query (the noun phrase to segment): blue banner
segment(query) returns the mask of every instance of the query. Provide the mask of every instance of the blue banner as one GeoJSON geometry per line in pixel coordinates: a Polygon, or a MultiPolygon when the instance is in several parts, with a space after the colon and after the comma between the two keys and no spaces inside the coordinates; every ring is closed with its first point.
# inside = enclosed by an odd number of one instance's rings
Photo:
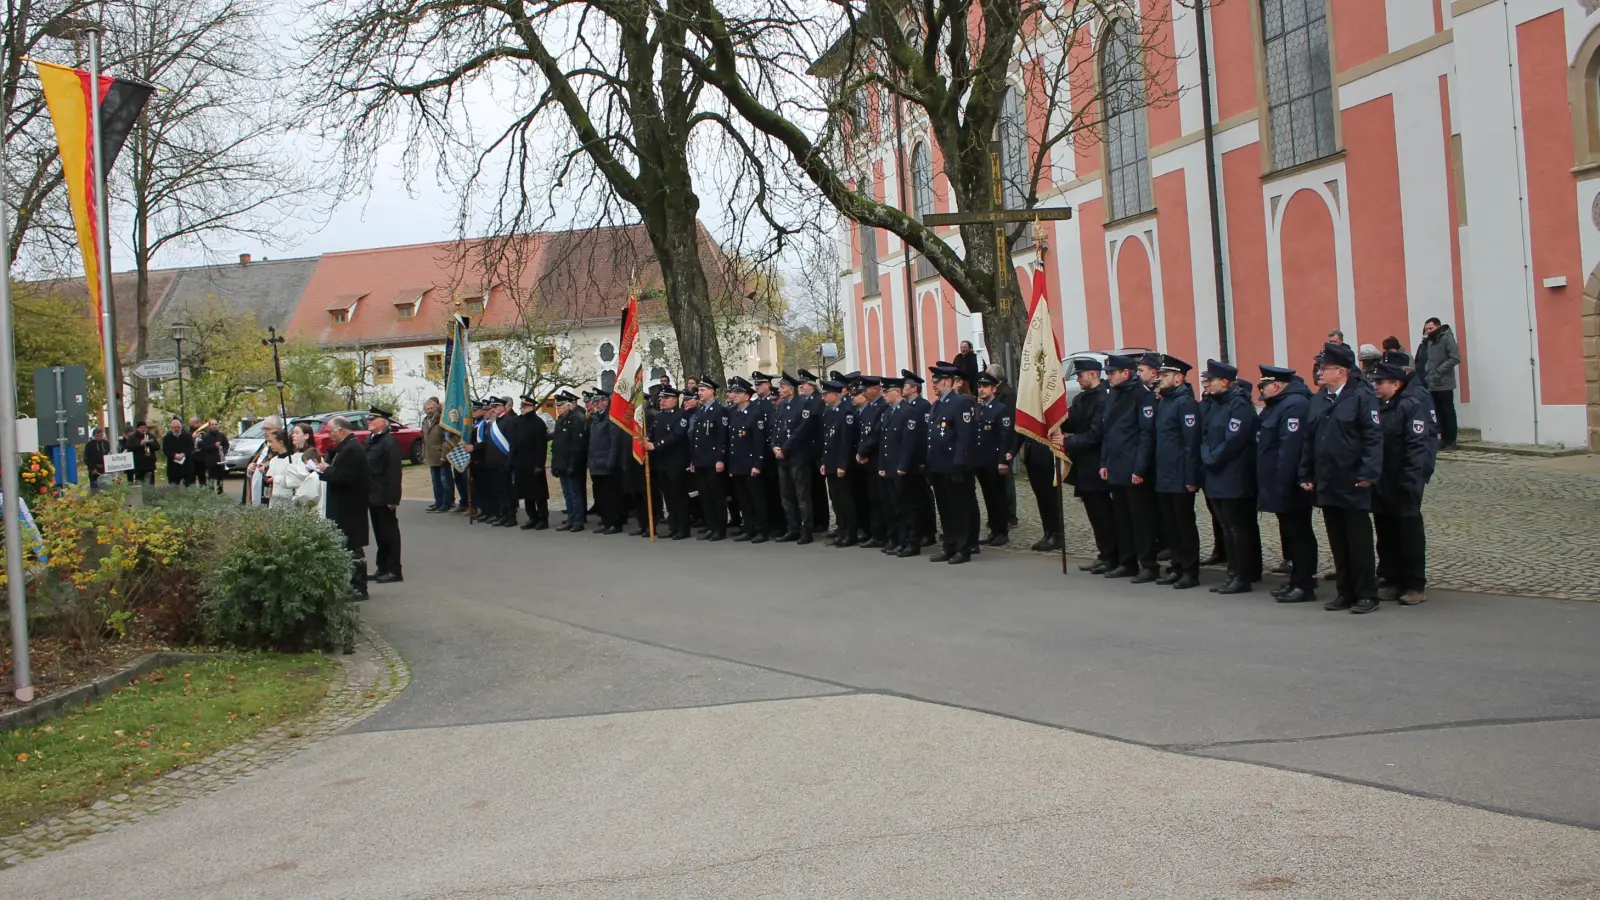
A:
{"type": "Polygon", "coordinates": [[[461,438],[470,427],[472,421],[468,379],[468,329],[458,317],[451,321],[451,330],[446,347],[446,385],[441,420],[442,427],[456,437],[461,438]]]}

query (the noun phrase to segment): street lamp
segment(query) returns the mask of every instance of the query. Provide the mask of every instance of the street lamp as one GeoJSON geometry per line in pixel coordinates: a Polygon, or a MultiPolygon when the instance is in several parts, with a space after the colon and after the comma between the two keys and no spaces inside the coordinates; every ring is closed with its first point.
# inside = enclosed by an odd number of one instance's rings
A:
{"type": "Polygon", "coordinates": [[[275,326],[268,326],[269,338],[262,339],[262,344],[271,348],[274,364],[276,384],[280,405],[280,419],[287,425],[286,405],[283,392],[284,382],[282,377],[278,346],[287,340],[281,336],[277,335],[275,326]]]}
{"type": "Polygon", "coordinates": [[[186,403],[184,395],[182,345],[187,336],[188,327],[186,323],[180,322],[174,322],[170,328],[171,336],[176,346],[176,357],[178,365],[178,388],[180,396],[180,419],[187,423],[186,403]]]}

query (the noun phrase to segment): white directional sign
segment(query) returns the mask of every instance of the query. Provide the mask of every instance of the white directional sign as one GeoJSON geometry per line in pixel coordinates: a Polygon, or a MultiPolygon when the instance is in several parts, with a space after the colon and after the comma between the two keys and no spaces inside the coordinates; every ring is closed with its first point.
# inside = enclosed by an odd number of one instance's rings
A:
{"type": "Polygon", "coordinates": [[[178,375],[180,367],[177,359],[170,358],[154,359],[142,361],[134,368],[133,373],[139,377],[149,379],[157,379],[174,377],[178,375]]]}
{"type": "Polygon", "coordinates": [[[107,474],[131,471],[134,467],[133,452],[119,452],[105,455],[105,470],[107,474]]]}

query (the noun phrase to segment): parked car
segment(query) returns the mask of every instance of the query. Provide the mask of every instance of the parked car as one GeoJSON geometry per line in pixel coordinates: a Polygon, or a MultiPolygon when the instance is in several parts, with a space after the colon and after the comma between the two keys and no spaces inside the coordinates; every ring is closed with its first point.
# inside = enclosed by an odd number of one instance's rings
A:
{"type": "Polygon", "coordinates": [[[1150,352],[1150,348],[1134,347],[1105,351],[1095,350],[1086,350],[1068,354],[1064,359],[1063,366],[1066,392],[1069,404],[1081,390],[1076,381],[1074,359],[1087,357],[1095,359],[1103,364],[1108,355],[1119,355],[1132,357],[1136,359],[1144,353],[1150,352]]]}
{"type": "Polygon", "coordinates": [[[257,422],[244,430],[236,437],[231,439],[222,463],[223,472],[229,475],[242,473],[260,449],[265,439],[264,422],[257,422]]]}
{"type": "MultiPolygon", "coordinates": [[[[327,434],[327,424],[332,418],[342,417],[348,420],[356,437],[364,443],[369,435],[367,428],[368,413],[364,411],[343,411],[322,413],[293,419],[291,423],[308,422],[316,426],[315,440],[319,452],[326,456],[332,448],[332,440],[327,434]]],[[[391,420],[390,429],[400,449],[403,459],[421,465],[424,447],[421,439],[422,433],[419,428],[391,420]]]]}

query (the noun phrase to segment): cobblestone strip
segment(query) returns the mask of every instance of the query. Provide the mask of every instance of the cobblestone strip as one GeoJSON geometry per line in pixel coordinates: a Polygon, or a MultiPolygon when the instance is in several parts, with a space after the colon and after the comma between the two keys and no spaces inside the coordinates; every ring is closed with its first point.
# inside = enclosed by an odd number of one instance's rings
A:
{"type": "Polygon", "coordinates": [[[364,624],[354,655],[332,655],[340,664],[340,674],[323,703],[306,718],[274,726],[243,742],[217,752],[195,764],[172,770],[152,781],[84,808],[36,824],[17,834],[0,839],[0,869],[138,821],[164,809],[231,784],[306,747],[338,733],[378,711],[409,685],[410,671],[402,657],[377,633],[364,624]]]}

